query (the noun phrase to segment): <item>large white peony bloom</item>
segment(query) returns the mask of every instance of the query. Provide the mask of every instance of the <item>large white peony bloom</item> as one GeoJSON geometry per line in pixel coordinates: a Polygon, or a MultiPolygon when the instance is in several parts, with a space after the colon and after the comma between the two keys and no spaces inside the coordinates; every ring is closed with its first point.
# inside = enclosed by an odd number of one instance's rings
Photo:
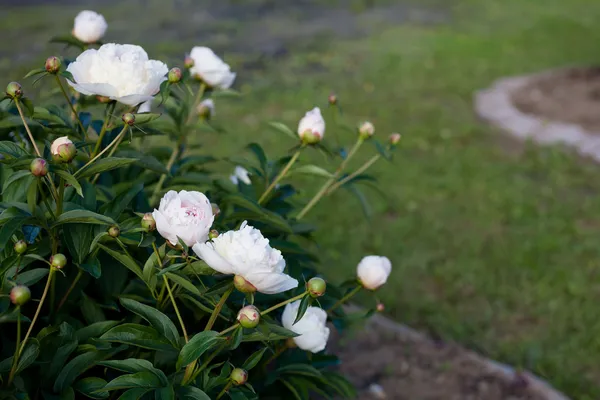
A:
{"type": "Polygon", "coordinates": [[[298,281],[283,272],[286,264],[279,250],[271,248],[268,239],[264,238],[261,232],[244,222],[239,230],[226,232],[215,238],[212,242],[198,243],[192,247],[194,252],[212,268],[224,274],[233,274],[242,278],[256,290],[266,294],[273,294],[283,292],[298,286],[298,281]]]}
{"type": "Polygon", "coordinates": [[[236,185],[241,181],[246,184],[250,186],[251,182],[249,175],[249,171],[248,171],[244,168],[240,166],[236,166],[234,170],[234,172],[230,177],[231,182],[236,185]]]}
{"type": "Polygon", "coordinates": [[[320,108],[316,107],[315,108],[307,112],[303,118],[299,122],[297,132],[301,139],[303,139],[305,135],[312,135],[318,139],[318,140],[322,140],[324,138],[325,128],[325,121],[321,114],[320,108]]]}
{"type": "Polygon", "coordinates": [[[388,257],[371,255],[363,258],[357,266],[357,274],[362,285],[367,289],[374,290],[385,284],[390,274],[392,265],[388,257]]]}
{"type": "Polygon", "coordinates": [[[99,41],[104,35],[107,29],[107,23],[104,17],[100,14],[93,11],[85,10],[79,13],[75,18],[72,33],[76,38],[85,43],[94,43],[99,41]]]}
{"type": "Polygon", "coordinates": [[[229,65],[224,62],[208,47],[195,47],[191,50],[190,57],[194,63],[190,70],[191,75],[196,77],[205,82],[208,86],[221,88],[224,89],[231,87],[236,77],[235,73],[231,72],[229,65]]]}
{"type": "Polygon", "coordinates": [[[293,338],[297,346],[303,350],[309,351],[315,353],[319,352],[325,349],[330,332],[330,330],[326,325],[327,317],[327,313],[319,307],[308,307],[302,318],[295,324],[294,323],[297,316],[301,300],[286,305],[282,317],[282,325],[286,328],[300,335],[293,338]]]}
{"type": "Polygon", "coordinates": [[[98,50],[92,49],[86,50],[78,56],[76,60],[67,66],[67,71],[73,75],[73,82],[67,81],[75,90],[85,95],[98,95],[107,97],[125,104],[133,106],[150,100],[159,92],[161,83],[165,80],[168,69],[165,63],[155,60],[149,60],[147,54],[142,47],[133,45],[109,44],[102,45],[98,50]]]}
{"type": "Polygon", "coordinates": [[[178,245],[178,236],[186,245],[191,246],[198,242],[203,242],[208,240],[208,234],[213,223],[214,219],[211,203],[206,196],[202,193],[194,191],[189,192],[184,190],[178,193],[174,191],[167,192],[161,200],[158,210],[155,209],[152,215],[156,222],[156,228],[163,238],[164,238],[174,245],[178,245]]]}

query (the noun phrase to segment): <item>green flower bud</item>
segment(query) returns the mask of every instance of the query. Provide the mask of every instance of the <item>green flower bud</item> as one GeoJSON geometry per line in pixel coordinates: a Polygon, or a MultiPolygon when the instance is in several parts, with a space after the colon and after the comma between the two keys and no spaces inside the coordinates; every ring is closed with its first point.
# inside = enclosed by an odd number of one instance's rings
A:
{"type": "Polygon", "coordinates": [[[57,74],[59,71],[61,66],[61,62],[59,58],[54,56],[48,57],[45,63],[45,68],[48,73],[53,74],[57,74]]]}
{"type": "Polygon", "coordinates": [[[182,77],[182,72],[180,68],[174,67],[168,73],[168,81],[173,84],[176,83],[180,82],[182,77]]]}
{"type": "Polygon", "coordinates": [[[247,328],[250,329],[254,328],[259,324],[260,320],[260,312],[254,305],[249,305],[244,307],[238,312],[237,319],[240,324],[243,328],[247,328]]]}
{"type": "Polygon", "coordinates": [[[120,236],[120,230],[118,226],[112,226],[108,229],[108,233],[110,237],[116,238],[120,236]]]}
{"type": "Polygon", "coordinates": [[[246,383],[248,378],[248,373],[246,370],[239,368],[235,368],[232,372],[230,376],[231,381],[236,385],[242,385],[246,383]]]}
{"type": "Polygon", "coordinates": [[[213,229],[211,231],[210,229],[208,236],[210,240],[217,238],[219,236],[219,232],[217,230],[213,229]]]}
{"type": "Polygon", "coordinates": [[[373,124],[368,121],[364,121],[359,128],[359,136],[364,140],[368,139],[373,136],[375,132],[375,128],[373,124]]]}
{"type": "Polygon", "coordinates": [[[314,277],[307,282],[306,287],[308,291],[310,296],[314,298],[319,297],[325,294],[326,288],[326,281],[319,277],[314,277]]]}
{"type": "Polygon", "coordinates": [[[308,129],[310,130],[306,130],[301,136],[301,139],[303,143],[308,144],[315,144],[319,143],[322,139],[322,135],[318,132],[308,129]]]}
{"type": "Polygon", "coordinates": [[[249,282],[243,277],[239,275],[235,275],[233,280],[235,288],[239,291],[243,293],[253,293],[257,291],[256,287],[249,282]]]}
{"type": "Polygon", "coordinates": [[[156,222],[153,217],[152,213],[145,213],[143,217],[142,216],[141,224],[142,228],[147,232],[155,231],[156,227],[156,222]]]}
{"type": "Polygon", "coordinates": [[[46,160],[41,158],[36,158],[31,162],[30,166],[30,170],[33,175],[37,177],[45,177],[48,172],[48,164],[46,160]]]}
{"type": "Polygon", "coordinates": [[[10,97],[14,99],[18,99],[22,97],[23,93],[21,85],[17,82],[11,82],[7,85],[6,90],[6,94],[10,97]]]}
{"type": "Polygon", "coordinates": [[[75,157],[77,152],[76,148],[72,141],[66,136],[55,139],[52,143],[50,151],[52,155],[54,161],[59,162],[67,163],[72,161],[75,157]]]}
{"type": "Polygon", "coordinates": [[[125,113],[124,115],[123,113],[122,119],[124,123],[130,126],[133,126],[135,123],[135,115],[131,113],[125,113]]]}
{"type": "Polygon", "coordinates": [[[191,58],[189,54],[186,54],[184,61],[184,67],[187,69],[189,69],[193,67],[195,63],[193,59],[191,58]]]}
{"type": "Polygon", "coordinates": [[[51,266],[57,269],[62,269],[67,263],[67,259],[63,254],[59,253],[58,253],[51,256],[50,259],[51,266]]]}
{"type": "Polygon", "coordinates": [[[17,254],[22,254],[26,252],[28,247],[26,242],[24,240],[20,240],[16,242],[14,246],[14,249],[17,254]]]}
{"type": "Polygon", "coordinates": [[[30,300],[31,294],[30,289],[26,286],[22,285],[18,285],[13,287],[10,293],[10,299],[12,303],[18,306],[22,306],[30,300]]]}

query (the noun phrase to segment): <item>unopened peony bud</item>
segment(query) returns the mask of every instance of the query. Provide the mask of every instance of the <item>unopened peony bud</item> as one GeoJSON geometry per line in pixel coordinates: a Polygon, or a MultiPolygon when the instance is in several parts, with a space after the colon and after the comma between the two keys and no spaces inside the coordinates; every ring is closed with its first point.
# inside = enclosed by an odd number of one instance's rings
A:
{"type": "Polygon", "coordinates": [[[243,276],[239,275],[235,275],[233,280],[235,288],[239,291],[243,293],[253,293],[257,291],[256,287],[246,280],[243,276]]]}
{"type": "Polygon", "coordinates": [[[195,63],[193,58],[188,54],[186,54],[184,61],[184,67],[187,69],[189,69],[193,67],[195,63]]]}
{"type": "Polygon", "coordinates": [[[54,140],[51,146],[51,152],[53,159],[57,162],[62,162],[67,163],[71,161],[75,158],[77,151],[75,146],[71,140],[66,136],[54,140]]]}
{"type": "Polygon", "coordinates": [[[107,29],[107,23],[105,19],[102,15],[93,11],[85,10],[79,13],[75,18],[72,33],[77,39],[85,43],[94,43],[99,41],[104,35],[107,29]]]}
{"type": "Polygon", "coordinates": [[[307,282],[306,287],[308,291],[310,296],[314,298],[319,297],[325,294],[326,288],[326,283],[323,279],[318,277],[314,277],[307,282]]]}
{"type": "Polygon", "coordinates": [[[124,115],[123,113],[122,119],[124,123],[130,126],[133,126],[135,123],[135,115],[131,113],[125,113],[124,115]]]}
{"type": "Polygon", "coordinates": [[[30,166],[30,170],[33,175],[37,177],[45,177],[48,172],[48,164],[46,160],[41,158],[36,158],[31,162],[30,166]]]}
{"type": "Polygon", "coordinates": [[[325,132],[325,121],[322,116],[319,108],[315,106],[315,108],[307,112],[303,118],[299,122],[297,132],[302,142],[306,144],[314,144],[323,140],[325,132]]]}
{"type": "Polygon", "coordinates": [[[23,93],[21,85],[17,82],[11,82],[7,85],[6,90],[6,94],[10,97],[14,99],[18,99],[22,97],[23,93]]]}
{"type": "Polygon", "coordinates": [[[392,133],[389,138],[389,141],[392,146],[396,145],[400,140],[401,139],[401,135],[398,133],[392,133]]]}
{"type": "Polygon", "coordinates": [[[18,306],[22,306],[30,300],[31,294],[30,289],[26,286],[22,285],[18,285],[13,287],[10,293],[10,299],[13,304],[18,306]]]}
{"type": "Polygon", "coordinates": [[[378,303],[376,307],[376,310],[379,312],[383,312],[385,309],[385,305],[382,303],[378,303]]]}
{"type": "Polygon", "coordinates": [[[57,269],[62,269],[67,263],[67,259],[63,254],[59,253],[58,253],[51,256],[50,259],[51,266],[57,269]]]}
{"type": "Polygon", "coordinates": [[[247,328],[250,329],[254,328],[259,324],[260,320],[260,312],[254,305],[249,305],[244,307],[238,312],[237,319],[240,324],[243,328],[247,328]]]}
{"type": "Polygon", "coordinates": [[[371,255],[363,258],[357,266],[357,273],[360,283],[367,289],[372,290],[376,290],[386,282],[391,272],[391,268],[392,266],[390,261],[387,257],[371,255]]]}
{"type": "Polygon", "coordinates": [[[152,214],[153,213],[145,213],[143,217],[142,218],[141,225],[143,229],[147,232],[155,231],[156,227],[156,222],[152,214]]]}
{"type": "Polygon", "coordinates": [[[115,238],[119,237],[120,233],[120,230],[118,226],[112,226],[108,229],[108,233],[111,237],[115,238]]]}
{"type": "Polygon", "coordinates": [[[317,132],[309,130],[307,130],[301,135],[302,139],[302,142],[306,144],[314,144],[319,143],[322,139],[321,135],[317,132]]]}
{"type": "Polygon", "coordinates": [[[214,217],[215,215],[215,217],[220,214],[220,209],[218,205],[214,203],[211,203],[212,211],[214,217]]]}
{"type": "Polygon", "coordinates": [[[20,240],[16,242],[14,246],[14,249],[17,254],[22,254],[26,252],[28,247],[26,242],[22,240],[20,240]]]}
{"type": "Polygon", "coordinates": [[[61,62],[59,58],[55,56],[48,57],[45,63],[45,68],[48,73],[53,74],[57,74],[59,71],[61,66],[61,62]]]}
{"type": "Polygon", "coordinates": [[[213,229],[211,231],[210,229],[208,236],[210,240],[217,238],[219,236],[219,232],[217,230],[213,229]]]}
{"type": "Polygon", "coordinates": [[[197,112],[199,116],[200,117],[208,120],[209,119],[214,115],[215,109],[214,101],[211,99],[205,99],[199,104],[197,108],[197,112]]]}
{"type": "Polygon", "coordinates": [[[373,124],[368,121],[364,121],[359,128],[359,136],[364,140],[368,139],[373,136],[375,132],[375,128],[373,124]]]}
{"type": "Polygon", "coordinates": [[[180,81],[182,77],[182,72],[180,68],[174,67],[168,73],[168,81],[173,84],[176,83],[180,82],[180,81]]]}
{"type": "Polygon", "coordinates": [[[329,95],[328,100],[329,104],[332,105],[336,105],[337,103],[337,96],[333,93],[329,95]]]}
{"type": "Polygon", "coordinates": [[[97,95],[96,98],[99,102],[105,104],[110,102],[112,100],[109,97],[97,95]]]}
{"type": "Polygon", "coordinates": [[[232,382],[236,385],[242,385],[246,383],[248,378],[248,373],[246,370],[239,368],[235,368],[232,372],[230,376],[232,382]]]}

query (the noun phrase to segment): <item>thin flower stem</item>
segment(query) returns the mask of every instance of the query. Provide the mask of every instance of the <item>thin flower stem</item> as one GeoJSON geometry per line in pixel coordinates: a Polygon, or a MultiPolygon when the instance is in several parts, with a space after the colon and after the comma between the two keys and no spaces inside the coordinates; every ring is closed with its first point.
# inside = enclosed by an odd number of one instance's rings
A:
{"type": "Polygon", "coordinates": [[[83,275],[83,270],[79,269],[77,274],[74,280],[67,291],[62,298],[60,302],[57,307],[56,312],[58,312],[64,304],[66,301],[68,297],[75,287],[83,275]]]}
{"type": "Polygon", "coordinates": [[[227,333],[233,330],[234,330],[240,326],[240,324],[239,323],[235,323],[235,324],[224,330],[220,332],[219,331],[219,336],[222,336],[227,333]]]}
{"type": "MultiPolygon", "coordinates": [[[[203,363],[191,376],[191,377],[186,379],[186,377],[184,374],[184,378],[182,381],[182,385],[184,385],[191,381],[194,381],[199,374],[199,373],[203,371],[216,356],[227,346],[227,341],[221,345],[209,356],[207,358],[203,363]]],[[[197,361],[195,361],[187,366],[189,367],[193,365],[195,367],[197,361]]],[[[186,375],[188,371],[186,367],[186,375]]]]}
{"type": "Polygon", "coordinates": [[[34,139],[30,129],[25,119],[20,103],[19,99],[15,98],[14,101],[25,128],[28,134],[30,140],[34,148],[37,155],[41,158],[42,156],[40,152],[34,139]]]}
{"type": "Polygon", "coordinates": [[[96,145],[92,153],[92,157],[96,156],[100,149],[102,141],[107,131],[111,116],[113,112],[117,102],[111,101],[107,106],[105,119],[97,140],[96,145]]]}
{"type": "Polygon", "coordinates": [[[342,162],[331,178],[327,180],[314,197],[310,201],[300,212],[295,219],[299,220],[305,216],[318,202],[326,193],[330,187],[337,179],[340,174],[344,169],[349,161],[356,153],[361,146],[364,141],[360,136],[359,138],[351,150],[348,155],[342,162]]]}
{"type": "Polygon", "coordinates": [[[305,292],[301,294],[284,301],[273,306],[261,312],[260,315],[262,316],[266,315],[271,312],[294,301],[301,299],[306,295],[309,293],[306,290],[305,292]]]}
{"type": "Polygon", "coordinates": [[[340,187],[352,179],[365,171],[373,165],[377,161],[381,158],[381,154],[376,154],[362,166],[354,172],[343,179],[330,186],[325,195],[330,195],[340,187]]]}
{"type": "Polygon", "coordinates": [[[73,174],[75,178],[76,177],[87,167],[97,160],[99,158],[106,152],[110,150],[116,143],[120,143],[120,142],[124,136],[127,130],[128,126],[126,123],[121,131],[113,141],[104,149],[97,155],[94,157],[83,166],[77,171],[73,174]]]}
{"type": "Polygon", "coordinates": [[[221,310],[227,299],[233,291],[234,287],[233,286],[225,292],[221,297],[209,319],[203,331],[207,331],[211,330],[221,310]]]}
{"type": "Polygon", "coordinates": [[[63,178],[61,177],[59,181],[58,198],[56,206],[57,208],[56,217],[60,216],[62,213],[63,207],[63,203],[65,187],[65,182],[63,178]]]}
{"type": "Polygon", "coordinates": [[[196,110],[201,101],[203,96],[206,89],[206,84],[202,82],[197,93],[195,97],[191,108],[189,112],[188,117],[186,121],[186,125],[188,125],[192,120],[197,110],[196,110]]]}
{"type": "Polygon", "coordinates": [[[216,398],[218,400],[227,393],[230,388],[231,388],[232,384],[232,382],[231,381],[226,384],[226,385],[216,398]]]}
{"type": "Polygon", "coordinates": [[[21,313],[20,306],[17,306],[16,310],[17,312],[17,328],[16,339],[15,354],[14,352],[12,367],[9,376],[8,385],[10,386],[14,378],[14,374],[16,370],[18,360],[20,344],[21,334],[21,319],[20,317],[21,313]]]}
{"type": "Polygon", "coordinates": [[[266,190],[259,199],[258,202],[260,204],[266,199],[268,195],[276,186],[281,179],[285,177],[285,176],[293,165],[297,160],[299,156],[301,151],[305,147],[304,143],[295,153],[280,173],[276,177],[266,190]]]}
{"type": "Polygon", "coordinates": [[[172,292],[166,275],[163,275],[163,279],[174,308],[183,332],[186,344],[189,340],[186,328],[178,308],[176,304],[175,299],[172,292]]]}
{"type": "Polygon", "coordinates": [[[330,313],[336,309],[344,303],[355,295],[362,289],[362,284],[361,286],[360,284],[347,294],[341,299],[336,302],[328,311],[328,313],[330,313]]]}
{"type": "Polygon", "coordinates": [[[41,181],[42,180],[38,179],[38,188],[43,201],[46,206],[46,207],[53,219],[56,219],[56,217],[50,205],[47,197],[44,193],[41,181]]]}
{"type": "Polygon", "coordinates": [[[58,75],[55,75],[55,78],[58,85],[73,114],[73,118],[78,122],[78,124],[82,131],[82,137],[84,141],[87,140],[87,133],[69,97],[58,75]]]}

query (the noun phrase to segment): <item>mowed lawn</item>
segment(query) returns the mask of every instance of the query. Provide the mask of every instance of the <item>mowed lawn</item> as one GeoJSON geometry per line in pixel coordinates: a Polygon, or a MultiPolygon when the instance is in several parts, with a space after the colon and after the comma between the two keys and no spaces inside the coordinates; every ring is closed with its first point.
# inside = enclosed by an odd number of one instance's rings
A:
{"type": "MultiPolygon", "coordinates": [[[[440,6],[449,11],[449,20],[438,24],[383,25],[370,35],[340,40],[324,38],[290,50],[286,55],[265,63],[260,69],[243,70],[248,61],[246,53],[232,54],[232,64],[238,68],[240,88],[245,95],[240,100],[218,100],[216,121],[228,129],[227,135],[208,134],[197,139],[204,143],[203,152],[225,155],[241,149],[249,140],[261,143],[272,156],[281,154],[294,144],[266,127],[266,121],[279,120],[294,126],[304,112],[315,105],[325,107],[331,90],[339,96],[347,122],[373,121],[381,139],[395,131],[404,136],[392,164],[382,161],[372,169],[385,196],[366,188],[365,192],[374,212],[371,220],[366,219],[357,200],[342,190],[323,201],[306,219],[318,224],[322,271],[333,280],[346,278],[365,254],[387,255],[395,265],[389,284],[379,294],[389,316],[445,339],[455,340],[499,360],[533,370],[575,399],[597,399],[600,395],[600,197],[600,167],[560,147],[542,148],[512,140],[476,119],[472,108],[473,93],[503,76],[527,73],[560,66],[593,64],[600,61],[600,2],[589,0],[448,0],[440,6]]],[[[175,57],[195,43],[188,37],[177,42],[153,33],[152,39],[138,35],[151,53],[175,57]]],[[[319,181],[302,179],[299,183],[306,198],[316,191],[319,181]]],[[[375,149],[366,145],[353,166],[373,155],[375,149]]],[[[338,132],[349,144],[354,138],[344,131],[338,132]]],[[[309,158],[328,166],[319,153],[309,158]]],[[[330,123],[327,140],[336,136],[330,123]]],[[[150,31],[150,24],[140,29],[150,31]]]]}

